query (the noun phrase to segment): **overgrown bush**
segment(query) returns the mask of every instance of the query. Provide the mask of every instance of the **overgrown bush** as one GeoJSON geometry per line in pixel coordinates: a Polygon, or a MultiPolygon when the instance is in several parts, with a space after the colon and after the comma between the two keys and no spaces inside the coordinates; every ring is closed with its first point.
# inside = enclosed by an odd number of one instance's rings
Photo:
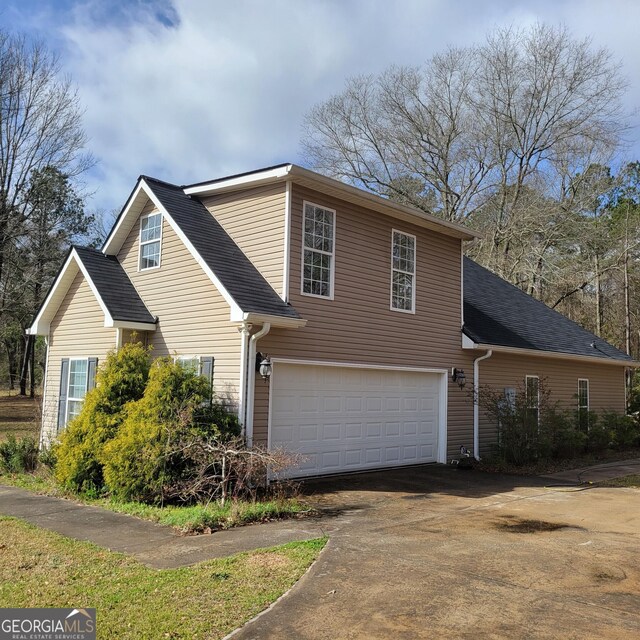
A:
{"type": "Polygon", "coordinates": [[[35,470],[38,464],[38,459],[39,453],[38,444],[34,438],[26,437],[19,440],[11,433],[5,442],[0,442],[0,470],[9,473],[18,473],[31,472],[35,470]]]}
{"type": "Polygon", "coordinates": [[[186,503],[218,501],[222,506],[230,499],[256,500],[259,493],[275,498],[284,497],[295,490],[294,484],[284,482],[268,485],[267,479],[278,480],[281,473],[299,462],[300,456],[281,449],[268,450],[262,447],[248,448],[241,437],[227,439],[201,437],[179,442],[174,450],[188,462],[189,473],[166,482],[163,490],[165,498],[186,503]]]}
{"type": "Polygon", "coordinates": [[[636,417],[628,415],[621,415],[610,411],[601,413],[600,419],[601,423],[605,425],[611,436],[612,446],[623,449],[640,446],[640,424],[636,417]]]}
{"type": "Polygon", "coordinates": [[[62,486],[75,492],[99,491],[103,484],[103,448],[115,435],[125,419],[127,404],[142,397],[149,375],[149,349],[141,343],[128,343],[118,350],[109,353],[104,363],[99,367],[96,377],[96,386],[86,394],[80,413],[63,431],[53,453],[56,458],[55,477],[62,486]]]}
{"type": "Polygon", "coordinates": [[[611,448],[622,449],[640,445],[640,425],[635,418],[608,411],[599,415],[591,411],[586,418],[577,411],[563,410],[558,403],[553,401],[544,380],[540,380],[537,411],[528,404],[525,388],[519,388],[511,405],[507,403],[502,390],[484,386],[478,395],[478,403],[489,419],[498,427],[498,438],[495,453],[501,460],[518,465],[544,460],[570,458],[586,452],[599,453],[611,448]]]}
{"type": "Polygon", "coordinates": [[[146,388],[141,399],[129,405],[126,417],[116,436],[104,448],[103,462],[105,483],[109,491],[120,499],[159,503],[164,501],[164,487],[179,482],[193,474],[193,464],[186,452],[186,444],[200,439],[223,438],[240,433],[237,419],[229,415],[218,405],[209,406],[210,386],[207,380],[169,358],[160,358],[153,363],[146,388]]]}

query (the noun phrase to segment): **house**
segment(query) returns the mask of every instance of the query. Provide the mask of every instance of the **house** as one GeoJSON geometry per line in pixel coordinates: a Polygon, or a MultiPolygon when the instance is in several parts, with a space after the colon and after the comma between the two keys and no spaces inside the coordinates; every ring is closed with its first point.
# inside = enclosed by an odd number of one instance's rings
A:
{"type": "Polygon", "coordinates": [[[484,455],[495,440],[495,426],[485,422],[469,391],[480,384],[490,384],[510,395],[523,386],[536,398],[539,380],[547,377],[554,398],[573,408],[625,411],[625,371],[636,364],[629,357],[466,258],[462,246],[476,235],[472,231],[291,164],[282,165],[189,186],[177,186],[141,175],[101,251],[73,247],[29,332],[47,337],[48,347],[43,409],[42,443],[50,442],[78,411],[97,367],[108,351],[137,336],[153,346],[154,356],[170,355],[191,361],[210,377],[216,394],[240,416],[248,442],[299,450],[307,459],[292,475],[304,476],[450,460],[462,444],[484,455]],[[262,360],[270,377],[265,380],[256,370],[262,360]]]}

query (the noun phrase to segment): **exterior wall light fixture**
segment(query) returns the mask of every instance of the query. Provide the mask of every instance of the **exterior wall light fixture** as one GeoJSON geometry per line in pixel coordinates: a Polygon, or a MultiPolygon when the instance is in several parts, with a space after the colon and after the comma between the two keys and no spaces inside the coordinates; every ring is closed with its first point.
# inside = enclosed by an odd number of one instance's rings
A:
{"type": "Polygon", "coordinates": [[[466,376],[464,370],[457,368],[453,368],[451,374],[452,381],[458,384],[461,389],[465,387],[466,381],[466,376]]]}
{"type": "Polygon", "coordinates": [[[265,355],[261,361],[259,367],[259,373],[266,382],[270,379],[272,371],[272,364],[270,359],[268,355],[265,355]]]}

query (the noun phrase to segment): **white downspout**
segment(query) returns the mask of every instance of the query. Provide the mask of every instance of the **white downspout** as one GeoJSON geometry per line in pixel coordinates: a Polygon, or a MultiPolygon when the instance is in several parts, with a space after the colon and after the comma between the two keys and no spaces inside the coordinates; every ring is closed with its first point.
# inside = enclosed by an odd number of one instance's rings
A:
{"type": "Polygon", "coordinates": [[[240,379],[240,383],[238,397],[238,417],[241,423],[241,435],[245,438],[246,408],[246,404],[248,388],[247,372],[250,338],[251,324],[244,322],[238,329],[241,335],[240,379]]]}
{"type": "Polygon", "coordinates": [[[492,350],[488,350],[486,354],[475,359],[473,366],[474,388],[473,421],[473,453],[476,460],[480,460],[479,450],[480,452],[479,424],[479,405],[478,401],[479,391],[479,365],[480,361],[490,358],[492,355],[492,350]]]}
{"type": "Polygon", "coordinates": [[[248,364],[248,386],[247,399],[245,411],[246,412],[245,431],[247,446],[251,448],[253,441],[254,404],[255,396],[255,364],[257,348],[257,341],[269,333],[271,327],[270,323],[265,322],[260,331],[251,336],[249,345],[248,364]]]}

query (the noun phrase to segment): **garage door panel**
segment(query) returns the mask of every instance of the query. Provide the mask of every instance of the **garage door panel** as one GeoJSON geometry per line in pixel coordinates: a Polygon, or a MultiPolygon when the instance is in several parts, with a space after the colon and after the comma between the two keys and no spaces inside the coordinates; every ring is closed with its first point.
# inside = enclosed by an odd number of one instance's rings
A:
{"type": "Polygon", "coordinates": [[[316,475],[384,466],[436,461],[439,413],[438,398],[441,375],[391,370],[275,363],[271,380],[272,392],[270,441],[272,446],[284,447],[305,457],[300,467],[292,472],[292,476],[316,475]]]}

